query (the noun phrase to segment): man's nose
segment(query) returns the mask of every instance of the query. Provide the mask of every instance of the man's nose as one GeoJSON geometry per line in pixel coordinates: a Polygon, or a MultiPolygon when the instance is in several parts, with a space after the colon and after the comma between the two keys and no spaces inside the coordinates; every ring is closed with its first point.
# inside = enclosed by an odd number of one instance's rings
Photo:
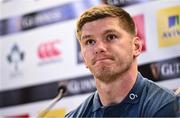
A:
{"type": "Polygon", "coordinates": [[[107,46],[104,42],[100,42],[100,41],[96,43],[95,50],[96,55],[97,54],[105,52],[107,50],[107,46]]]}

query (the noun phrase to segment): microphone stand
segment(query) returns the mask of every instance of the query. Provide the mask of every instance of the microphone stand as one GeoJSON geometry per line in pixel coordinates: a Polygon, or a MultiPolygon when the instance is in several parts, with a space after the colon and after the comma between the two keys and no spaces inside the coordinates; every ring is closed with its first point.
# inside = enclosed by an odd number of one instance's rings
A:
{"type": "Polygon", "coordinates": [[[43,111],[43,112],[39,114],[41,115],[38,115],[38,118],[42,118],[47,115],[47,114],[54,105],[62,98],[64,93],[65,93],[65,90],[62,88],[59,89],[59,94],[54,98],[52,102],[48,107],[41,111],[43,111]]]}

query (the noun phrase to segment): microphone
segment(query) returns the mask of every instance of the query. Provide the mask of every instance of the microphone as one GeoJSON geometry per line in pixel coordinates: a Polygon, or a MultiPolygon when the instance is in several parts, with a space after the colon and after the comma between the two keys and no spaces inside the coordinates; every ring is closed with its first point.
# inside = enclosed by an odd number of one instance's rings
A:
{"type": "Polygon", "coordinates": [[[58,91],[61,92],[62,91],[63,96],[65,94],[67,89],[65,85],[61,85],[58,87],[58,91]]]}
{"type": "Polygon", "coordinates": [[[47,115],[47,114],[50,110],[58,101],[62,99],[63,95],[65,94],[67,89],[66,86],[62,85],[61,84],[58,88],[58,94],[53,100],[51,104],[47,106],[44,110],[41,110],[44,112],[40,113],[41,114],[37,116],[40,118],[42,118],[47,115]]]}

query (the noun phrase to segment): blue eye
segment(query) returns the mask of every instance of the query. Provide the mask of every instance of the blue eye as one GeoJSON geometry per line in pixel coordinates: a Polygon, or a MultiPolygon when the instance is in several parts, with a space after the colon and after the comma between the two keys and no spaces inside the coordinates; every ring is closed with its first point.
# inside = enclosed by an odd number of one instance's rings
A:
{"type": "Polygon", "coordinates": [[[94,45],[96,42],[94,40],[90,39],[86,41],[86,45],[94,45]]]}

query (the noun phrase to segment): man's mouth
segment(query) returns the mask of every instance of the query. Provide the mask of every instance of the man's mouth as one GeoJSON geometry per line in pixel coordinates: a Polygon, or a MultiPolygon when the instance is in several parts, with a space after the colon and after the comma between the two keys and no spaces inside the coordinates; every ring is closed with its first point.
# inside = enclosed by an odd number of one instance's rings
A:
{"type": "Polygon", "coordinates": [[[103,58],[100,58],[95,60],[94,63],[94,64],[101,63],[109,61],[112,61],[112,58],[108,58],[107,57],[103,58]]]}

